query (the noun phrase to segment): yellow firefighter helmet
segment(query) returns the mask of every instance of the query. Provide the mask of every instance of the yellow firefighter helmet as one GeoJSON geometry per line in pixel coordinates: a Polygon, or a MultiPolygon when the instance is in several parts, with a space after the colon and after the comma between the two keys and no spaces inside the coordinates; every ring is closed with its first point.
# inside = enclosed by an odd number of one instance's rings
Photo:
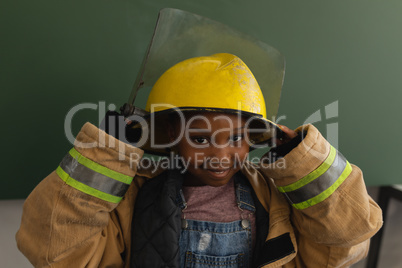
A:
{"type": "Polygon", "coordinates": [[[145,110],[152,113],[157,112],[166,111],[174,107],[178,108],[182,111],[196,111],[205,110],[209,111],[230,112],[247,114],[266,118],[266,110],[264,98],[260,88],[253,74],[244,62],[238,57],[234,55],[226,53],[222,53],[209,56],[191,58],[178,63],[166,71],[157,81],[154,85],[149,95],[145,110]]]}
{"type": "Polygon", "coordinates": [[[250,133],[250,138],[255,145],[270,140],[280,130],[275,124],[266,118],[266,110],[264,98],[260,88],[253,74],[244,62],[237,56],[226,53],[220,53],[209,56],[191,58],[177,63],[161,75],[152,88],[148,98],[145,110],[146,127],[137,124],[133,126],[133,133],[137,133],[136,130],[141,130],[141,140],[145,142],[139,146],[147,152],[155,154],[165,154],[169,152],[169,138],[166,133],[166,123],[170,115],[176,112],[214,112],[239,114],[249,119],[248,128],[261,130],[250,133]]]}

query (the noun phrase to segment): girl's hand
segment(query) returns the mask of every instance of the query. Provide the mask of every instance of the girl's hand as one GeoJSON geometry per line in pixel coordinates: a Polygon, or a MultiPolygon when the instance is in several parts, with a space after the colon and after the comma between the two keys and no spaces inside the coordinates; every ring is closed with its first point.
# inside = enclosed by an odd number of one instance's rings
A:
{"type": "Polygon", "coordinates": [[[281,139],[277,139],[276,141],[276,145],[279,146],[284,144],[288,142],[292,139],[296,137],[297,135],[298,134],[294,131],[283,125],[277,124],[284,133],[285,134],[281,139]]]}

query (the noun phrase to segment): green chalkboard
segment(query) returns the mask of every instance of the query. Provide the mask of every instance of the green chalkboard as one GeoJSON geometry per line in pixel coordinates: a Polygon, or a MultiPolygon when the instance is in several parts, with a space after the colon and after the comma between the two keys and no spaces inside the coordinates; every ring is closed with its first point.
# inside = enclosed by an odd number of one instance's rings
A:
{"type": "Polygon", "coordinates": [[[279,114],[280,123],[294,128],[306,122],[313,122],[322,132],[349,160],[363,168],[367,185],[381,185],[402,182],[398,167],[402,149],[401,134],[402,66],[402,37],[400,33],[402,2],[397,0],[385,1],[364,0],[348,1],[299,1],[189,0],[185,1],[85,0],[76,1],[44,0],[3,0],[0,4],[0,42],[1,176],[0,198],[24,198],[49,173],[56,168],[62,158],[72,145],[70,141],[86,120],[99,125],[99,109],[113,105],[119,106],[127,101],[153,30],[158,11],[165,7],[179,8],[214,19],[257,38],[277,48],[286,58],[287,66],[279,114]],[[66,134],[64,128],[70,122],[74,130],[66,134]],[[71,118],[67,118],[72,109],[80,110],[71,118]]]}

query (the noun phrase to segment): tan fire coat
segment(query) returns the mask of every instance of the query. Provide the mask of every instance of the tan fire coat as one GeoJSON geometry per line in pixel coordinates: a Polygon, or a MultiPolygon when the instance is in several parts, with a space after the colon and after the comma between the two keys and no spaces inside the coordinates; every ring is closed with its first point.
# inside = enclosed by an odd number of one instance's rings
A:
{"type": "MultiPolygon", "coordinates": [[[[117,140],[87,122],[77,136],[75,145],[57,169],[42,181],[33,191],[24,204],[21,226],[16,236],[18,247],[35,267],[129,267],[130,257],[131,224],[136,196],[143,183],[158,174],[150,169],[137,169],[137,165],[144,152],[117,140]]],[[[259,200],[270,215],[268,241],[289,232],[295,252],[268,264],[263,267],[320,267],[347,267],[361,259],[368,253],[369,238],[383,225],[381,211],[375,202],[367,194],[361,171],[358,167],[351,165],[326,141],[315,127],[309,125],[304,127],[308,132],[303,141],[282,159],[270,164],[262,162],[258,165],[247,164],[242,167],[242,171],[251,184],[259,200]]]]}

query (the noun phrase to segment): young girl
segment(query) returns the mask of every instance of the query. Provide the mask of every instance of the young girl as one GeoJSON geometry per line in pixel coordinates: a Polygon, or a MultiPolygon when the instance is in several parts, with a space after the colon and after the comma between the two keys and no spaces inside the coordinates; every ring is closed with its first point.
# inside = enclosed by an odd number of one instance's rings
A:
{"type": "Polygon", "coordinates": [[[158,168],[144,168],[139,161],[143,151],[111,136],[87,122],[78,135],[74,147],[61,162],[60,166],[37,186],[25,203],[21,226],[17,234],[18,247],[36,267],[311,267],[347,267],[364,257],[367,253],[369,239],[382,226],[381,210],[366,193],[361,171],[351,164],[325,140],[316,128],[310,124],[293,131],[281,125],[282,136],[275,147],[257,163],[247,161],[248,154],[257,144],[273,140],[276,125],[265,118],[265,106],[260,89],[248,67],[236,56],[229,54],[216,54],[208,57],[197,57],[180,62],[165,72],[153,87],[147,103],[149,132],[144,131],[142,149],[153,152],[169,152],[181,158],[178,165],[162,165],[158,168]]]}

